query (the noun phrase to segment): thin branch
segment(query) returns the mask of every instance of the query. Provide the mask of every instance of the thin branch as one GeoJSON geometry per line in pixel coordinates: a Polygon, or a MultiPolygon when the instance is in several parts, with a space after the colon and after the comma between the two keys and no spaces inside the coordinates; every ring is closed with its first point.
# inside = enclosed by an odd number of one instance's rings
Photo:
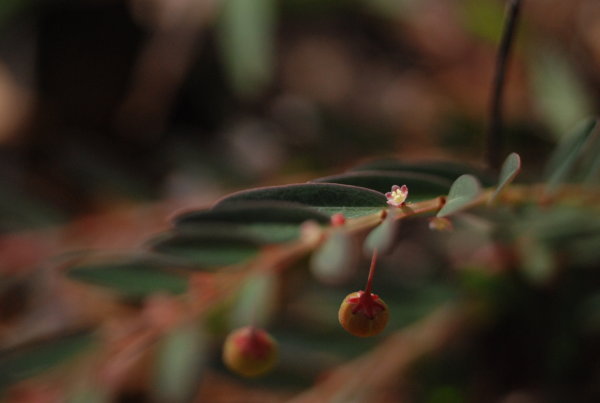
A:
{"type": "Polygon", "coordinates": [[[487,162],[490,169],[498,170],[501,162],[502,136],[503,122],[502,107],[506,73],[509,60],[520,13],[521,5],[521,0],[509,0],[506,19],[497,57],[496,64],[492,95],[490,106],[490,119],[487,136],[487,162]]]}

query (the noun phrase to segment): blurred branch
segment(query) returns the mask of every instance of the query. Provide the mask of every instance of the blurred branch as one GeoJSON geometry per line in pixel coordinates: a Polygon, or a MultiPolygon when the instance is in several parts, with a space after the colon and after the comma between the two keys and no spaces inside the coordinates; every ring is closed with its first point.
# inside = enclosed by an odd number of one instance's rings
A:
{"type": "Polygon", "coordinates": [[[383,341],[370,353],[362,356],[335,370],[322,382],[294,398],[290,403],[301,403],[343,401],[387,401],[384,396],[376,395],[383,393],[396,390],[403,377],[415,361],[426,355],[441,349],[467,331],[468,316],[464,307],[447,304],[438,308],[422,320],[410,327],[396,332],[383,341]]]}
{"type": "Polygon", "coordinates": [[[498,170],[501,162],[502,136],[503,122],[502,107],[505,79],[507,70],[507,66],[510,56],[521,8],[521,0],[509,0],[507,14],[497,57],[492,96],[490,108],[490,120],[487,135],[487,162],[490,169],[498,170]]]}
{"type": "Polygon", "coordinates": [[[177,2],[171,2],[167,0],[157,0],[158,8],[156,15],[151,17],[145,14],[152,14],[147,4],[139,1],[134,3],[134,15],[151,29],[151,34],[140,53],[134,70],[131,88],[119,110],[116,124],[120,131],[134,138],[154,139],[163,132],[177,92],[186,76],[194,61],[198,45],[203,38],[203,29],[211,23],[216,13],[217,3],[212,0],[195,1],[191,0],[184,0],[177,2]]]}

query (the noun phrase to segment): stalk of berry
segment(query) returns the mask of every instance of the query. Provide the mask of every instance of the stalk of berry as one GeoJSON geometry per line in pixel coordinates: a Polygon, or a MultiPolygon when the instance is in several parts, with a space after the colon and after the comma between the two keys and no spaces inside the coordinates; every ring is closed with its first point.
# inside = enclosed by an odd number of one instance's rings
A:
{"type": "Polygon", "coordinates": [[[340,323],[344,329],[353,335],[360,337],[368,337],[376,335],[383,331],[387,324],[389,319],[389,313],[387,305],[377,295],[372,293],[372,285],[375,272],[377,256],[377,250],[374,250],[365,290],[351,293],[345,297],[340,307],[338,314],[338,318],[340,323]]]}

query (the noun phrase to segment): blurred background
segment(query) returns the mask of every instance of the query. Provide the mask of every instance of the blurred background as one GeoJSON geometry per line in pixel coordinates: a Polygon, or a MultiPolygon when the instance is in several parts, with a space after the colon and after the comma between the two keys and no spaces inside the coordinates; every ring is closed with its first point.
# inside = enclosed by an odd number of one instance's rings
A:
{"type": "MultiPolygon", "coordinates": [[[[228,190],[265,183],[282,183],[314,177],[315,173],[334,172],[363,158],[385,154],[409,159],[444,156],[481,162],[496,47],[500,37],[504,0],[252,0],[80,0],[3,0],[0,7],[0,231],[5,232],[64,223],[82,214],[139,201],[171,201],[174,207],[210,202],[228,190]]],[[[533,170],[560,135],[582,117],[595,112],[600,88],[600,4],[593,0],[528,0],[510,73],[506,102],[507,150],[518,150],[533,170]]]]}
{"type": "MultiPolygon", "coordinates": [[[[31,272],[61,253],[78,249],[129,250],[168,225],[168,218],[180,209],[206,207],[228,192],[248,187],[298,182],[338,172],[373,156],[392,156],[407,160],[445,158],[482,165],[491,86],[506,1],[500,0],[0,0],[0,280],[31,272]]],[[[524,161],[522,179],[535,181],[554,145],[582,118],[597,114],[600,97],[600,3],[596,0],[526,0],[508,77],[505,104],[505,148],[502,155],[516,150],[524,161]]],[[[11,341],[61,328],[55,314],[52,323],[41,320],[50,308],[44,303],[56,290],[35,295],[41,307],[16,336],[9,324],[27,308],[9,302],[22,292],[18,286],[0,296],[0,333],[11,341]]],[[[434,255],[415,239],[431,239],[428,231],[404,245],[397,256],[417,255],[415,266],[426,266],[434,255]]],[[[397,282],[414,282],[419,290],[426,274],[407,271],[387,278],[390,288],[397,282]]],[[[495,348],[506,339],[490,337],[484,351],[494,351],[493,359],[503,362],[503,351],[495,348]]],[[[335,322],[337,295],[323,315],[335,322]]],[[[545,311],[548,301],[543,289],[538,311],[545,311]]],[[[570,308],[559,301],[557,307],[568,316],[570,308]]],[[[408,293],[403,304],[418,306],[408,293]]],[[[328,351],[320,333],[315,342],[328,351]]],[[[333,344],[340,342],[339,334],[332,333],[333,344]]],[[[310,356],[317,363],[330,357],[310,356]]],[[[396,329],[409,320],[400,317],[396,329]]],[[[526,330],[531,318],[522,317],[526,330]]],[[[294,352],[301,358],[307,349],[294,352]]],[[[302,324],[312,324],[310,316],[302,324]]]]}

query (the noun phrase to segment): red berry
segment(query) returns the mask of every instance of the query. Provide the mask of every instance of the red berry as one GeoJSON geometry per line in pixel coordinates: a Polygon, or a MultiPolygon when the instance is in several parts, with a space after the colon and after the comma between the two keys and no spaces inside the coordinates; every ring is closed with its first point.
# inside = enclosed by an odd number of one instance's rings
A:
{"type": "Polygon", "coordinates": [[[389,319],[389,313],[387,305],[375,294],[358,291],[347,295],[340,306],[338,317],[340,323],[344,329],[353,335],[360,337],[368,337],[376,335],[383,331],[387,324],[389,319]]]}
{"type": "Polygon", "coordinates": [[[223,351],[223,361],[229,369],[238,374],[247,377],[253,377],[261,375],[269,371],[275,365],[278,355],[278,348],[277,344],[271,336],[263,330],[251,326],[247,326],[236,330],[230,333],[225,341],[223,351]]]}

